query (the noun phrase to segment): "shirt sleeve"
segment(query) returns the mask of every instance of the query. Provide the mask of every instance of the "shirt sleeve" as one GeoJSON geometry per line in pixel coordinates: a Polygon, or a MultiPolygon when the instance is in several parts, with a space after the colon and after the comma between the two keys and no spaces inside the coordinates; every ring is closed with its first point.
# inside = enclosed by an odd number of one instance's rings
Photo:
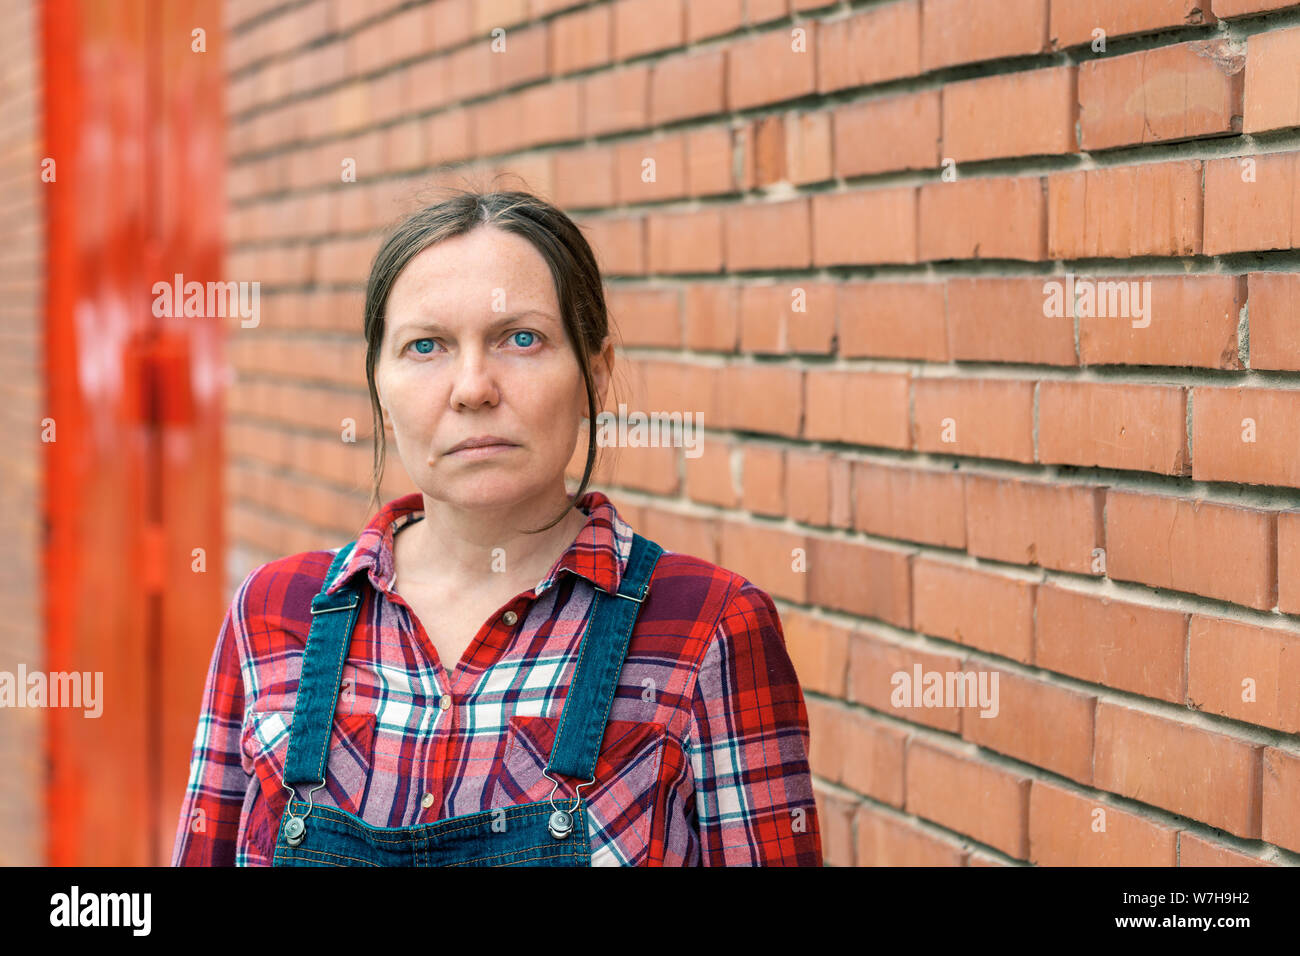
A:
{"type": "Polygon", "coordinates": [[[188,782],[173,849],[171,866],[232,866],[236,864],[237,837],[243,806],[252,778],[244,766],[241,742],[245,710],[245,691],[240,659],[242,607],[250,575],[227,610],[208,671],[191,759],[188,782]]]}
{"type": "Polygon", "coordinates": [[[767,593],[745,580],[724,611],[698,673],[692,701],[692,717],[686,746],[695,782],[696,819],[703,866],[822,866],[822,847],[808,757],[809,733],[806,709],[775,606],[767,593]]]}

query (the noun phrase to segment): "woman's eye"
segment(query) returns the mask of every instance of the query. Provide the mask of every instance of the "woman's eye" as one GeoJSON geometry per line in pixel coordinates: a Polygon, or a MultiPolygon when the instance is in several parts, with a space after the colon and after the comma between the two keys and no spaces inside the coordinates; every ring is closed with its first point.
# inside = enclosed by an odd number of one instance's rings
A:
{"type": "MultiPolygon", "coordinates": [[[[529,349],[538,342],[539,338],[536,333],[526,330],[520,330],[511,334],[510,339],[518,348],[529,349]]],[[[408,350],[412,348],[419,354],[430,354],[434,352],[438,344],[436,340],[431,338],[422,338],[410,341],[407,346],[408,350]]]]}

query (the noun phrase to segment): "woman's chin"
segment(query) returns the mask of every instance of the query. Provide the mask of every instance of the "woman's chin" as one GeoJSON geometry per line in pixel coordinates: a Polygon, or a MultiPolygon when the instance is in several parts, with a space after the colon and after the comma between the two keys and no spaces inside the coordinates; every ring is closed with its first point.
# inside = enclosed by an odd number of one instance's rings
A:
{"type": "Polygon", "coordinates": [[[460,474],[453,476],[435,476],[432,483],[434,491],[425,493],[432,498],[460,508],[493,508],[508,507],[519,503],[536,494],[539,490],[534,483],[525,481],[517,474],[490,473],[485,467],[477,474],[460,474]]]}

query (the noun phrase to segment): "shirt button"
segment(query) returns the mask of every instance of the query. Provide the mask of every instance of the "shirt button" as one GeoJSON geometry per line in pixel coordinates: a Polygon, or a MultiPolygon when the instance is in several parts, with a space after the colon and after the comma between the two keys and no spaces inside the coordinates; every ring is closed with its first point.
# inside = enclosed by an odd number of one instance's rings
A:
{"type": "Polygon", "coordinates": [[[517,622],[518,618],[517,614],[511,610],[507,610],[503,615],[503,620],[506,625],[513,625],[517,622]]]}
{"type": "Polygon", "coordinates": [[[440,697],[438,704],[439,708],[444,711],[450,709],[452,702],[452,700],[450,695],[445,694],[440,697]]]}
{"type": "Polygon", "coordinates": [[[422,799],[422,806],[427,809],[432,806],[434,799],[433,795],[430,793],[425,793],[422,799]]]}

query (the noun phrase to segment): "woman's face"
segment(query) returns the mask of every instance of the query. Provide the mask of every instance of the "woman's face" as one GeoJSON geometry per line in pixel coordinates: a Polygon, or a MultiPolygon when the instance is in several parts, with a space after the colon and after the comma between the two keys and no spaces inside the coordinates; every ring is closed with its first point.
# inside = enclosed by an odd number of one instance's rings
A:
{"type": "MultiPolygon", "coordinates": [[[[508,506],[535,496],[553,496],[576,447],[579,424],[588,412],[583,376],[560,314],[556,292],[546,261],[527,239],[491,226],[483,226],[425,249],[411,259],[393,283],[386,306],[384,336],[375,365],[376,387],[404,467],[419,489],[431,499],[467,508],[508,506]],[[482,436],[494,436],[511,444],[479,450],[453,451],[457,443],[482,436]]],[[[592,375],[601,409],[613,359],[613,347],[608,337],[599,356],[592,356],[592,375]]]]}

